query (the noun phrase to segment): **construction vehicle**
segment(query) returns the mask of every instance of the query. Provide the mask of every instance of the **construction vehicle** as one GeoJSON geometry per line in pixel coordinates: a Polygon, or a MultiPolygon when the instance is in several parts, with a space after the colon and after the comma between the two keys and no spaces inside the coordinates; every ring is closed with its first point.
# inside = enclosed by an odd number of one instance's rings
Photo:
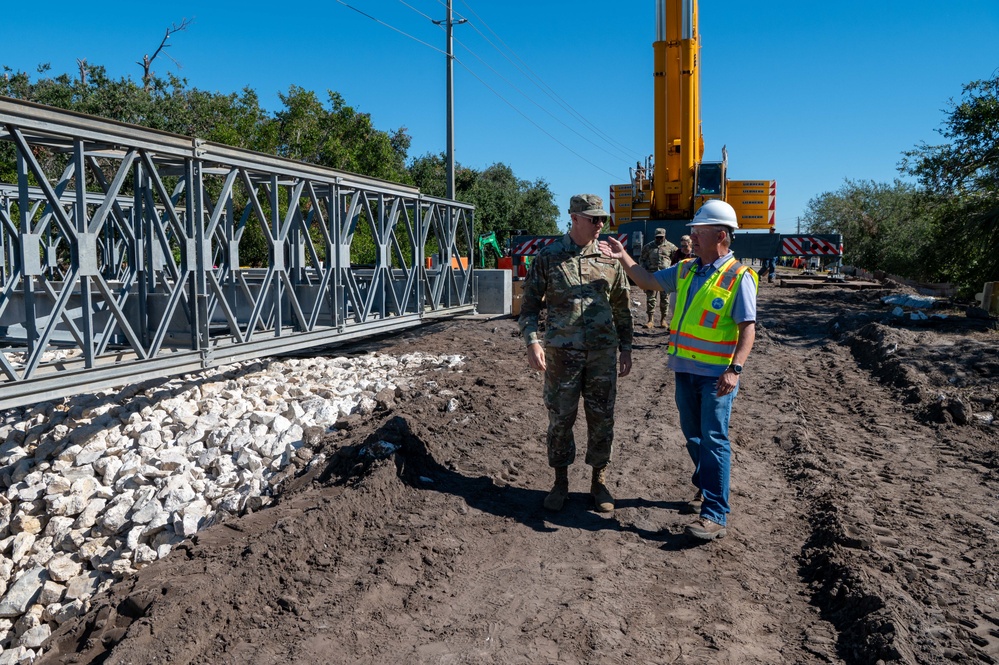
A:
{"type": "Polygon", "coordinates": [[[492,231],[478,235],[478,246],[479,268],[486,268],[486,259],[487,251],[491,249],[497,261],[498,267],[500,260],[506,257],[498,242],[495,231],[492,231]]]}
{"type": "Polygon", "coordinates": [[[720,161],[703,161],[704,141],[701,127],[700,62],[700,43],[697,0],[656,0],[656,40],[653,45],[654,127],[654,154],[630,170],[630,182],[610,186],[609,209],[612,216],[610,232],[627,236],[626,248],[632,256],[639,257],[643,243],[659,228],[665,228],[669,241],[678,244],[696,210],[708,200],[721,198],[736,210],[740,230],[767,230],[769,234],[736,232],[732,248],[741,259],[767,259],[784,255],[842,255],[841,235],[836,234],[783,236],[775,233],[776,213],[775,209],[776,181],[766,179],[728,180],[728,151],[722,146],[720,161]]]}
{"type": "MultiPolygon", "coordinates": [[[[776,234],[776,181],[766,179],[728,180],[728,151],[722,146],[720,161],[703,162],[704,146],[700,114],[700,44],[697,0],[656,0],[656,40],[653,45],[654,127],[654,153],[630,170],[630,183],[611,185],[608,204],[612,219],[606,233],[617,238],[637,261],[644,243],[653,237],[657,228],[665,228],[667,240],[679,246],[681,236],[688,234],[687,224],[704,201],[718,198],[727,202],[736,210],[740,231],[735,233],[732,248],[740,259],[762,261],[784,256],[806,257],[819,256],[828,257],[836,264],[842,256],[842,236],[838,234],[776,234]]],[[[559,236],[526,236],[514,236],[510,252],[515,276],[523,276],[530,258],[559,236]]]]}

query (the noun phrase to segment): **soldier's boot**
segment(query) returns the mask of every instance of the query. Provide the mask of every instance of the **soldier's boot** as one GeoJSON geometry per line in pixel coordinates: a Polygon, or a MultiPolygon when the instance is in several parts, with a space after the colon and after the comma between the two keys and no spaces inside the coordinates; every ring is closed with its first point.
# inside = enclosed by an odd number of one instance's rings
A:
{"type": "Polygon", "coordinates": [[[593,497],[596,511],[599,512],[614,512],[614,500],[606,486],[606,467],[594,467],[592,473],[592,479],[590,492],[593,497]]]}
{"type": "Polygon", "coordinates": [[[644,326],[645,328],[650,329],[654,327],[654,315],[650,314],[647,322],[644,326]]]}
{"type": "Polygon", "coordinates": [[[667,314],[666,312],[662,312],[660,317],[660,321],[659,328],[668,328],[669,326],[667,314]]]}
{"type": "Polygon", "coordinates": [[[544,501],[544,507],[549,510],[554,511],[561,511],[568,496],[568,467],[555,467],[555,483],[551,491],[546,497],[544,501]]]}

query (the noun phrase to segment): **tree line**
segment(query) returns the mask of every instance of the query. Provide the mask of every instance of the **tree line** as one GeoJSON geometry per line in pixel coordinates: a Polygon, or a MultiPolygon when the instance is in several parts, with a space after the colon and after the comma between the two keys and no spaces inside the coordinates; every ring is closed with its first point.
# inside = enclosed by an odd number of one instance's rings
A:
{"type": "Polygon", "coordinates": [[[924,142],[903,154],[898,166],[900,174],[912,178],[912,183],[897,179],[890,183],[847,180],[839,190],[822,194],[810,200],[804,218],[806,228],[813,233],[842,233],[845,247],[844,262],[871,270],[879,270],[918,281],[954,283],[962,297],[969,298],[986,282],[999,280],[999,73],[992,78],[964,85],[959,99],[952,100],[939,133],[945,141],[934,146],[924,142]]]}
{"type": "MultiPolygon", "coordinates": [[[[79,73],[53,75],[45,64],[33,75],[4,66],[0,86],[0,95],[306,162],[416,186],[427,195],[445,196],[445,155],[432,153],[411,159],[408,153],[412,140],[405,127],[388,131],[375,128],[369,115],[354,108],[338,93],[328,89],[323,99],[315,92],[292,84],[286,93],[279,93],[280,108],[272,112],[263,109],[258,93],[248,86],[238,93],[210,92],[191,87],[185,79],[169,74],[162,77],[147,72],[139,83],[129,77],[111,78],[104,67],[80,61],[79,73]]],[[[530,180],[517,177],[510,165],[496,163],[482,169],[456,164],[456,200],[476,205],[475,226],[478,233],[497,231],[502,239],[506,229],[523,229],[532,234],[557,234],[559,213],[550,186],[544,179],[530,180]]],[[[260,228],[248,225],[240,243],[240,262],[246,266],[263,266],[268,262],[268,249],[260,228]]],[[[352,260],[362,263],[374,262],[374,244],[366,225],[359,224],[352,246],[352,260]]],[[[13,145],[0,145],[0,182],[17,183],[13,145]]]]}

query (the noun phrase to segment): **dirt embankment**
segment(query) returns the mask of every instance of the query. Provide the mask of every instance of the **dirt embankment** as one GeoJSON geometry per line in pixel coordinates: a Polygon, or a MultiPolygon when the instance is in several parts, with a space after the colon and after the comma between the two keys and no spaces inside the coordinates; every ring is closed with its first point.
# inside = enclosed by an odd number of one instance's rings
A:
{"type": "MultiPolygon", "coordinates": [[[[331,463],[289,484],[277,506],[209,529],[93,602],[92,611],[58,630],[40,663],[885,663],[999,662],[999,479],[999,427],[986,421],[999,411],[999,339],[993,322],[969,320],[954,309],[948,319],[922,322],[893,318],[874,292],[800,291],[763,287],[758,342],[742,380],[733,416],[733,511],[728,538],[699,546],[684,539],[690,470],[673,402],[673,377],[665,368],[663,331],[638,329],[633,374],[620,382],[612,482],[618,510],[608,517],[590,510],[585,468],[579,460],[570,471],[572,497],[563,513],[546,513],[540,504],[552,481],[542,446],[546,424],[540,377],[528,370],[514,320],[459,320],[347,351],[462,353],[467,359],[460,371],[444,371],[392,400],[370,417],[348,419],[321,443],[331,463]],[[385,459],[374,459],[380,441],[399,447],[385,459]]],[[[576,441],[585,447],[585,431],[580,421],[576,441]]]]}

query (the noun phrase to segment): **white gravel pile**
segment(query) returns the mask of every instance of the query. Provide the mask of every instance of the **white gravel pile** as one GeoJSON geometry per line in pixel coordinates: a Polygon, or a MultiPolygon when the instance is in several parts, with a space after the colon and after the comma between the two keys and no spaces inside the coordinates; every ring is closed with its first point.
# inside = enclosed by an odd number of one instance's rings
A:
{"type": "Polygon", "coordinates": [[[355,412],[372,413],[381,390],[412,387],[425,372],[461,367],[462,356],[411,354],[396,357],[378,354],[349,358],[327,357],[251,363],[221,368],[210,374],[180,377],[146,389],[136,387],[0,413],[0,608],[0,665],[32,662],[38,647],[60,623],[87,610],[90,596],[169,552],[174,545],[220,518],[260,508],[270,502],[269,491],[293,461],[299,466],[322,461],[305,442],[315,443],[340,418],[355,412]]]}

